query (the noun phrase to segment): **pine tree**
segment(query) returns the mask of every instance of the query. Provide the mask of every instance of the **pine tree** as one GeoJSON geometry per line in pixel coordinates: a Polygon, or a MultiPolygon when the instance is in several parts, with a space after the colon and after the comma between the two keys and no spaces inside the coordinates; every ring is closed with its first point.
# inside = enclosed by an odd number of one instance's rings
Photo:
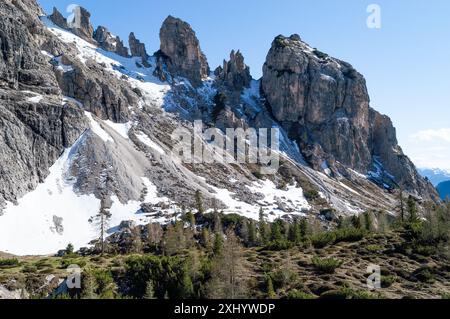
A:
{"type": "Polygon", "coordinates": [[[114,182],[111,176],[111,168],[106,165],[106,163],[101,164],[102,170],[99,179],[99,184],[101,199],[100,208],[99,212],[95,217],[99,231],[99,240],[101,247],[101,255],[105,254],[106,245],[105,240],[106,234],[111,216],[112,216],[109,210],[111,206],[110,195],[112,187],[114,182]]]}
{"type": "Polygon", "coordinates": [[[407,202],[407,208],[409,215],[409,222],[414,223],[412,222],[416,222],[418,218],[417,215],[417,211],[416,200],[411,196],[409,196],[407,202]]]}
{"type": "Polygon", "coordinates": [[[372,217],[370,212],[364,212],[363,216],[364,220],[365,229],[370,232],[373,230],[373,222],[372,217]]]}
{"type": "Polygon", "coordinates": [[[298,244],[301,242],[302,238],[302,236],[299,222],[297,220],[292,223],[289,229],[289,241],[294,242],[292,243],[298,244]]]}
{"type": "Polygon", "coordinates": [[[73,244],[69,243],[66,248],[65,250],[65,254],[69,256],[74,254],[74,248],[73,244]]]}
{"type": "Polygon", "coordinates": [[[246,277],[244,265],[245,261],[242,247],[239,240],[232,229],[226,231],[226,240],[224,241],[222,253],[214,256],[210,275],[211,278],[207,284],[206,290],[207,292],[207,297],[213,299],[228,299],[245,298],[247,293],[247,287],[245,283],[245,279],[246,277]]]}
{"type": "Polygon", "coordinates": [[[82,284],[82,289],[81,298],[84,299],[96,299],[99,297],[96,293],[97,288],[97,284],[94,275],[90,272],[86,272],[83,277],[82,284]]]}
{"type": "Polygon", "coordinates": [[[196,229],[196,223],[194,214],[190,211],[188,213],[187,211],[185,218],[192,230],[195,231],[196,229]]]}
{"type": "Polygon", "coordinates": [[[221,233],[216,233],[215,235],[213,249],[214,255],[221,255],[223,248],[223,237],[221,233]]]}
{"type": "Polygon", "coordinates": [[[186,240],[184,232],[184,228],[182,222],[178,221],[168,226],[166,231],[164,245],[164,252],[166,256],[170,256],[178,254],[182,250],[186,247],[186,240]]]}
{"type": "Polygon", "coordinates": [[[202,228],[201,243],[205,249],[206,248],[208,251],[211,247],[211,239],[209,230],[205,227],[202,228]]]}
{"type": "Polygon", "coordinates": [[[186,269],[183,274],[182,287],[182,291],[183,299],[188,299],[194,296],[194,288],[191,277],[190,277],[188,272],[186,269]]]}
{"type": "Polygon", "coordinates": [[[267,282],[267,295],[268,299],[274,299],[276,298],[276,294],[274,288],[272,278],[269,276],[268,275],[267,282]]]}
{"type": "Polygon", "coordinates": [[[160,244],[162,240],[163,234],[163,230],[160,224],[158,223],[152,223],[147,225],[147,241],[149,245],[149,246],[153,246],[157,249],[159,249],[160,244]]]}
{"type": "Polygon", "coordinates": [[[307,218],[302,218],[299,225],[300,237],[301,235],[301,240],[303,240],[307,237],[308,233],[308,223],[306,219],[307,218]]]}
{"type": "Polygon", "coordinates": [[[131,232],[131,236],[130,251],[134,253],[141,253],[143,249],[143,246],[141,236],[141,230],[139,226],[137,226],[133,228],[131,232]]]}
{"type": "Polygon", "coordinates": [[[217,233],[222,233],[222,223],[219,212],[217,211],[215,211],[214,214],[214,232],[217,233]]]}
{"type": "Polygon", "coordinates": [[[403,189],[401,186],[399,192],[400,211],[401,222],[404,222],[405,220],[405,213],[404,200],[403,189]]]}
{"type": "Polygon", "coordinates": [[[195,200],[196,208],[199,214],[203,214],[204,213],[204,209],[202,195],[199,189],[195,193],[195,200]]]}
{"type": "Polygon", "coordinates": [[[256,227],[254,222],[251,219],[248,223],[248,243],[251,247],[252,246],[256,245],[257,241],[256,227]]]}
{"type": "Polygon", "coordinates": [[[244,220],[240,222],[240,225],[239,234],[241,238],[244,243],[244,244],[248,245],[249,241],[249,229],[248,224],[246,220],[244,220]]]}
{"type": "Polygon", "coordinates": [[[283,226],[282,221],[279,219],[272,224],[271,230],[272,236],[271,235],[271,240],[275,241],[282,240],[283,238],[282,230],[283,226]]]}

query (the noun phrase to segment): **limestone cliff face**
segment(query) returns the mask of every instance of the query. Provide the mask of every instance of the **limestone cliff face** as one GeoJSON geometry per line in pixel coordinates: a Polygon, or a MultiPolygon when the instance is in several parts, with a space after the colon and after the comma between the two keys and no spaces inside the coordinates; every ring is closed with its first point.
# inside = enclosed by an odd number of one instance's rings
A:
{"type": "Polygon", "coordinates": [[[392,182],[420,193],[426,193],[429,186],[417,173],[412,163],[403,153],[397,142],[395,130],[390,119],[369,108],[370,101],[364,77],[349,64],[312,48],[302,41],[297,34],[289,37],[279,36],[273,42],[264,65],[261,87],[273,116],[299,144],[305,156],[315,168],[319,169],[322,162],[327,161],[329,165],[335,161],[364,174],[373,169],[374,165],[379,163],[394,177],[392,182]]]}
{"type": "Polygon", "coordinates": [[[11,1],[7,0],[0,3],[0,161],[0,208],[5,201],[15,202],[20,196],[30,191],[48,175],[48,169],[56,160],[64,149],[72,144],[87,127],[83,111],[75,105],[68,104],[62,105],[58,85],[50,64],[41,53],[39,46],[49,42],[48,35],[42,27],[38,17],[42,12],[33,0],[19,0],[11,1]]]}
{"type": "Polygon", "coordinates": [[[169,72],[175,75],[185,77],[190,80],[193,85],[198,87],[202,84],[202,80],[206,78],[209,74],[209,68],[206,57],[201,50],[200,45],[195,33],[190,26],[190,25],[180,19],[169,16],[164,22],[160,31],[160,39],[161,43],[160,50],[166,58],[167,67],[169,72]]]}

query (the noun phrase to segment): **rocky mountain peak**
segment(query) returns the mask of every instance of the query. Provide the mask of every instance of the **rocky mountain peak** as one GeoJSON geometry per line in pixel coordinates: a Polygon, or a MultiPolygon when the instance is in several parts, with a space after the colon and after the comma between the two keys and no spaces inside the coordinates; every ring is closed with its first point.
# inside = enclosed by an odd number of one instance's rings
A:
{"type": "Polygon", "coordinates": [[[146,63],[148,59],[149,55],[147,53],[146,49],[145,44],[140,42],[136,37],[134,33],[135,32],[131,32],[129,36],[129,43],[131,55],[133,57],[141,57],[144,64],[145,63],[146,63]]]}
{"type": "Polygon", "coordinates": [[[340,164],[363,173],[373,170],[378,172],[375,177],[383,180],[382,185],[403,185],[411,190],[422,189],[427,194],[430,186],[418,177],[413,164],[402,152],[395,137],[395,130],[389,118],[380,114],[369,107],[370,101],[364,77],[349,64],[334,58],[308,45],[297,34],[287,37],[280,35],[275,38],[264,65],[261,87],[273,116],[300,146],[305,157],[315,169],[320,170],[322,166],[327,167],[331,165],[331,170],[338,172],[340,164]],[[390,181],[380,175],[383,169],[389,171],[392,177],[390,181]]]}
{"type": "Polygon", "coordinates": [[[250,74],[250,69],[244,62],[244,58],[239,49],[236,53],[233,49],[230,54],[230,61],[224,61],[222,67],[218,67],[215,71],[216,79],[216,83],[223,85],[229,89],[237,91],[242,91],[242,89],[249,87],[251,82],[252,78],[250,74]]]}
{"type": "Polygon", "coordinates": [[[166,58],[167,70],[174,75],[185,77],[190,80],[193,86],[200,86],[202,82],[209,74],[209,68],[206,57],[201,50],[200,45],[195,33],[189,24],[177,18],[169,16],[164,21],[160,31],[160,39],[161,43],[160,50],[166,58]]]}

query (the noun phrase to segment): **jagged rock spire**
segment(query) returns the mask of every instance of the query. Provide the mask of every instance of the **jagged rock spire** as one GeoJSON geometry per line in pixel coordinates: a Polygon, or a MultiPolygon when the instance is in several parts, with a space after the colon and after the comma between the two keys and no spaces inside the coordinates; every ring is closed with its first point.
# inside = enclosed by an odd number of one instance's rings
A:
{"type": "Polygon", "coordinates": [[[251,80],[250,70],[248,66],[245,65],[243,56],[239,50],[236,53],[233,49],[230,54],[230,60],[228,61],[224,60],[223,67],[218,67],[215,71],[216,81],[219,85],[223,85],[229,89],[239,91],[250,86],[251,80]]]}
{"type": "Polygon", "coordinates": [[[200,45],[195,33],[189,24],[177,18],[170,16],[163,22],[160,33],[161,48],[160,46],[161,56],[166,56],[166,62],[168,70],[171,74],[185,77],[190,80],[193,86],[200,86],[202,82],[209,74],[209,68],[206,57],[201,50],[200,45]]]}
{"type": "Polygon", "coordinates": [[[135,36],[134,32],[131,32],[129,36],[129,43],[131,55],[133,57],[141,57],[144,62],[148,59],[148,55],[146,49],[145,44],[140,42],[135,36]]]}
{"type": "Polygon", "coordinates": [[[99,26],[94,33],[94,38],[97,42],[101,48],[107,51],[114,52],[119,55],[125,57],[129,57],[128,48],[124,46],[123,41],[118,36],[114,36],[107,28],[103,26],[99,26]]]}
{"type": "Polygon", "coordinates": [[[116,37],[111,34],[106,27],[102,26],[98,26],[94,33],[94,38],[98,43],[101,48],[107,51],[114,52],[115,52],[116,48],[116,37]]]}
{"type": "Polygon", "coordinates": [[[119,55],[125,57],[129,57],[129,52],[128,48],[124,46],[123,42],[118,35],[116,38],[116,48],[115,52],[119,55]]]}
{"type": "Polygon", "coordinates": [[[53,12],[48,18],[56,25],[61,28],[66,29],[68,28],[68,26],[66,18],[58,11],[56,7],[53,7],[53,12]]]}

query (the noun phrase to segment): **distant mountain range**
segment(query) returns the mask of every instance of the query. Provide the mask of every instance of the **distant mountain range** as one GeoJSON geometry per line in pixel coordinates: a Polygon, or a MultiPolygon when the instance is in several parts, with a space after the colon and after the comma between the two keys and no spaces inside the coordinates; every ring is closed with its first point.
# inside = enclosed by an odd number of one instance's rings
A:
{"type": "Polygon", "coordinates": [[[427,168],[422,168],[418,169],[419,173],[424,177],[428,178],[429,180],[434,186],[438,186],[439,184],[443,182],[450,181],[450,172],[446,170],[433,168],[435,169],[427,168]]]}
{"type": "Polygon", "coordinates": [[[450,181],[447,181],[440,183],[437,187],[439,193],[442,199],[445,199],[450,198],[450,181]]]}

